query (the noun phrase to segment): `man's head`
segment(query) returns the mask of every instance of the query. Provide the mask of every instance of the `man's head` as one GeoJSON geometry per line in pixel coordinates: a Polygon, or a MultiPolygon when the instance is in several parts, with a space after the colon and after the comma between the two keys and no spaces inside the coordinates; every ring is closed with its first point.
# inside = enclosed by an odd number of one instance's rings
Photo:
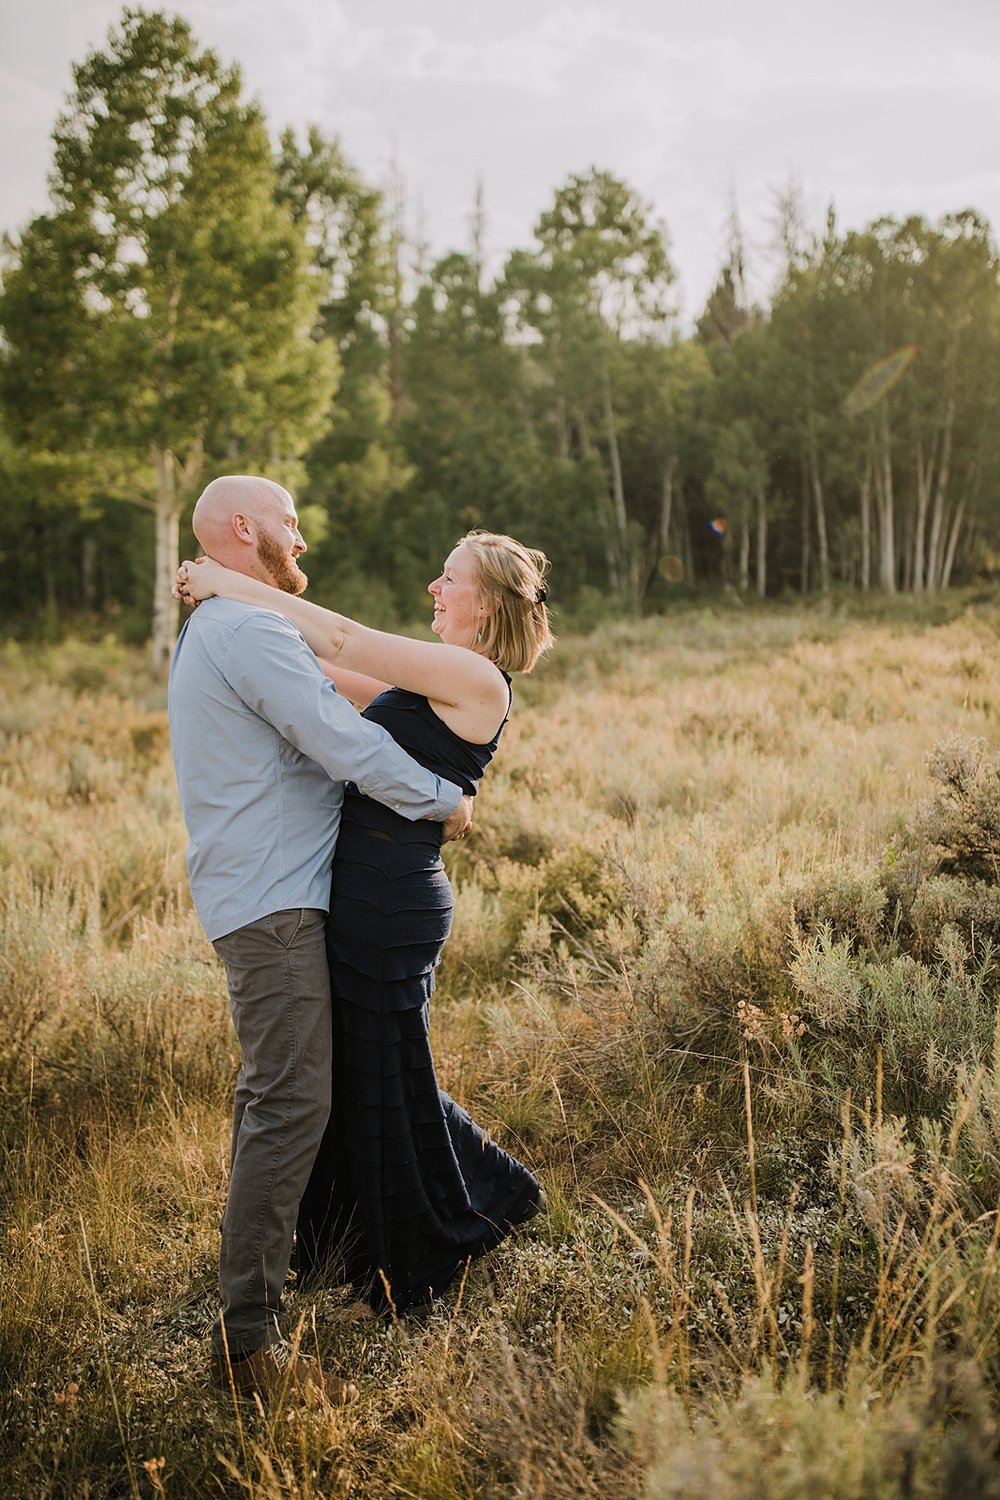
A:
{"type": "Polygon", "coordinates": [[[299,594],[306,588],[307,578],[295,560],[308,549],[298,529],[298,520],[293,499],[285,489],[272,481],[256,476],[233,475],[216,478],[206,487],[196,504],[192,525],[196,536],[207,555],[230,568],[268,583],[291,594],[299,594]]]}

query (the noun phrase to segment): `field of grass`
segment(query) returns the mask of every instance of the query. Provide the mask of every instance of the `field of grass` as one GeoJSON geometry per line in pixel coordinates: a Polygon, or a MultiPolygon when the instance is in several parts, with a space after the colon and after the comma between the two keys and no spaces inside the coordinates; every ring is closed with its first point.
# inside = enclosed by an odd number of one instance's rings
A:
{"type": "Polygon", "coordinates": [[[1000,609],[982,603],[916,619],[794,612],[708,612],[613,626],[563,642],[539,675],[517,685],[515,717],[480,798],[475,835],[447,854],[457,894],[456,926],[435,997],[433,1032],[442,1083],[544,1180],[549,1209],[529,1233],[471,1268],[456,1298],[424,1322],[358,1320],[343,1293],[287,1299],[305,1346],[360,1381],[361,1398],[345,1410],[235,1407],[204,1378],[235,1061],[221,971],[190,910],[162,695],[143,678],[141,661],[111,644],[37,652],[0,647],[0,1118],[4,1136],[0,1268],[0,1490],[11,1497],[482,1497],[881,1499],[1000,1496],[1000,1050],[997,1026],[1000,865],[1000,609]]]}

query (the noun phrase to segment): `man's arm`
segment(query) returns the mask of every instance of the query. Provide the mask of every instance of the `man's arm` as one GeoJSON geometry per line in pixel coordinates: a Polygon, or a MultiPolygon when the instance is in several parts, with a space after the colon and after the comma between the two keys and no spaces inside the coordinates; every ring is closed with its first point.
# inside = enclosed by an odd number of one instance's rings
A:
{"type": "MultiPolygon", "coordinates": [[[[444,822],[460,810],[461,788],[423,768],[398,746],[385,729],[362,718],[324,675],[313,653],[293,626],[279,614],[254,610],[234,631],[222,671],[246,705],[269,723],[295,747],[322,766],[333,780],[353,781],[364,794],[378,800],[410,820],[444,822]]],[[[459,829],[469,820],[463,812],[459,829]]]]}

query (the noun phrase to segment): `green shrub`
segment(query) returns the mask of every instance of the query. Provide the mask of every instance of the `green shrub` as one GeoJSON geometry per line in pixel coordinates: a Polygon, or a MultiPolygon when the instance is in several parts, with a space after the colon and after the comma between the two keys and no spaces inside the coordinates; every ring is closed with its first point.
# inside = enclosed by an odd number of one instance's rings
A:
{"type": "Polygon", "coordinates": [[[927,757],[927,772],[936,784],[935,794],[915,821],[915,833],[935,849],[940,871],[979,881],[1000,882],[1000,755],[989,755],[986,739],[954,736],[936,745],[927,757]]]}

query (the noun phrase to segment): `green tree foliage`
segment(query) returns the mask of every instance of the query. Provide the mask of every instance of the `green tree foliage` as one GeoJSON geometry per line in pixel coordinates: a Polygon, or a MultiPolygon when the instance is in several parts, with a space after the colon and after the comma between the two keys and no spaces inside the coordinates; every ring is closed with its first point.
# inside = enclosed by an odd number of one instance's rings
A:
{"type": "Polygon", "coordinates": [[[473,527],[514,532],[535,546],[549,547],[561,518],[554,517],[549,462],[538,441],[529,399],[530,373],[524,348],[509,339],[503,285],[483,286],[483,272],[474,254],[453,253],[435,264],[413,302],[402,360],[403,402],[399,434],[413,475],[399,516],[403,534],[420,535],[420,548],[412,554],[410,589],[434,575],[459,534],[473,527]]]}
{"type": "Polygon", "coordinates": [[[602,530],[609,584],[615,594],[635,601],[641,598],[649,577],[648,556],[661,529],[661,508],[651,523],[648,506],[626,489],[626,461],[622,440],[624,412],[620,387],[633,375],[629,349],[664,341],[670,316],[669,290],[674,276],[662,230],[649,222],[650,211],[622,181],[594,168],[587,174],[571,176],[555,195],[552,207],[537,221],[535,250],[512,255],[507,272],[507,286],[518,304],[520,329],[535,336],[530,352],[547,395],[550,422],[560,459],[580,461],[588,477],[599,463],[604,475],[598,520],[602,530]]]}
{"type": "Polygon", "coordinates": [[[286,476],[326,416],[335,378],[333,346],[309,340],[317,295],[303,235],[277,200],[271,147],[259,108],[241,101],[239,74],[198,49],[184,21],[128,9],[105,47],[74,70],[75,90],[54,132],[53,213],[32,223],[15,255],[16,271],[5,279],[0,315],[7,341],[4,389],[23,393],[8,406],[16,436],[34,455],[44,434],[51,449],[74,457],[79,486],[93,488],[87,454],[116,455],[130,495],[153,508],[156,542],[153,599],[153,661],[161,671],[169,654],[177,615],[169,590],[177,561],[180,508],[203,479],[206,461],[286,476]]]}
{"type": "Polygon", "coordinates": [[[751,530],[755,522],[758,528],[757,570],[757,592],[763,597],[766,592],[766,507],[765,496],[768,480],[766,457],[756,442],[752,428],[746,419],[738,418],[717,431],[706,496],[712,508],[736,519],[739,526],[739,588],[744,591],[749,587],[751,530]]]}
{"type": "Polygon", "coordinates": [[[997,256],[987,225],[972,213],[946,217],[936,228],[917,216],[901,222],[886,218],[841,238],[831,231],[802,264],[791,267],[772,309],[768,327],[775,343],[773,365],[787,420],[783,444],[797,456],[803,495],[811,502],[821,586],[829,586],[831,549],[825,543],[829,530],[839,538],[839,576],[867,587],[874,580],[885,591],[935,589],[949,582],[962,533],[986,497],[982,476],[992,471],[997,395],[997,256]]]}
{"type": "Polygon", "coordinates": [[[2,320],[6,347],[0,362],[0,395],[4,425],[2,463],[5,481],[4,554],[10,559],[11,579],[4,591],[9,602],[33,613],[38,609],[37,578],[43,582],[45,632],[56,629],[58,605],[71,566],[79,570],[86,594],[87,555],[92,553],[86,525],[96,512],[95,495],[116,485],[119,452],[101,444],[102,429],[110,425],[111,411],[103,422],[91,377],[101,355],[97,317],[78,294],[69,270],[75,254],[85,253],[87,242],[68,216],[52,215],[34,220],[16,246],[5,243],[6,270],[2,301],[2,320]],[[14,564],[28,546],[36,564],[32,575],[22,576],[14,564]]]}
{"type": "Polygon", "coordinates": [[[410,473],[395,434],[389,381],[387,332],[394,290],[391,248],[382,195],[364,183],[337,143],[310,127],[301,146],[291,131],[283,133],[278,160],[279,198],[311,245],[320,298],[313,337],[335,348],[341,367],[340,383],[326,430],[309,451],[303,495],[310,542],[317,545],[308,565],[314,585],[331,592],[343,609],[392,613],[381,578],[386,562],[386,527],[391,524],[394,504],[410,473]]]}

